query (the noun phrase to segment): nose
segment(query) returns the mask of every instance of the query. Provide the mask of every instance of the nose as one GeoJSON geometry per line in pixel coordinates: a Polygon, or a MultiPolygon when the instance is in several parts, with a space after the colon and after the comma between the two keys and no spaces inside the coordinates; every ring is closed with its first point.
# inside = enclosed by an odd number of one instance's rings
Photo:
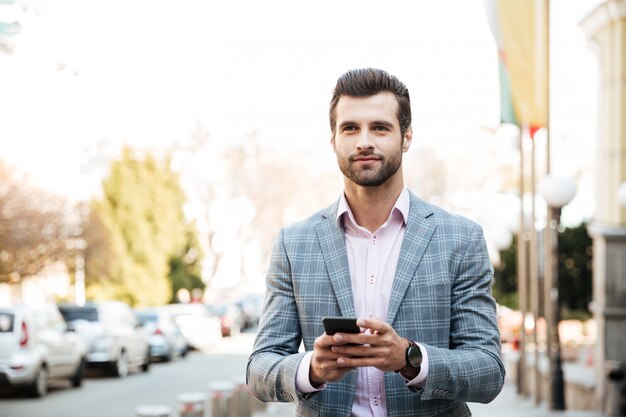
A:
{"type": "Polygon", "coordinates": [[[356,144],[357,148],[357,149],[362,150],[372,149],[374,148],[374,144],[373,139],[370,134],[367,130],[363,130],[358,136],[358,139],[356,144]]]}

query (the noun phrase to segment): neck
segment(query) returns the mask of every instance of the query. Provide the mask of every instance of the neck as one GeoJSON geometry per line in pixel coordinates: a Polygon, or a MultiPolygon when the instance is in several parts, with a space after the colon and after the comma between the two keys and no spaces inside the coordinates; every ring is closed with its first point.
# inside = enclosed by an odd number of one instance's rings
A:
{"type": "Polygon", "coordinates": [[[386,183],[376,187],[365,187],[357,185],[345,178],[345,194],[346,198],[357,224],[373,232],[380,228],[388,218],[398,198],[404,187],[401,174],[398,178],[394,177],[390,178],[386,183]]]}

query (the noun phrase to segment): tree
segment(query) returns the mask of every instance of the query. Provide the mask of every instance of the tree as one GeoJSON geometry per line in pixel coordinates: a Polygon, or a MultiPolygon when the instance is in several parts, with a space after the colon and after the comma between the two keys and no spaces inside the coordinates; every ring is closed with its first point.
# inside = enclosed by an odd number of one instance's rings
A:
{"type": "Polygon", "coordinates": [[[561,306],[565,309],[565,313],[576,311],[587,311],[589,303],[592,299],[592,241],[587,232],[587,225],[584,222],[580,225],[572,228],[566,228],[560,232],[559,241],[559,295],[561,306]]]}
{"type": "Polygon", "coordinates": [[[72,255],[70,239],[77,234],[78,223],[70,216],[74,211],[70,204],[64,198],[36,187],[26,178],[0,160],[0,283],[20,283],[23,278],[35,275],[54,262],[66,262],[72,255]]]}
{"type": "MultiPolygon", "coordinates": [[[[564,319],[571,316],[588,316],[588,305],[592,297],[592,241],[587,232],[587,223],[583,223],[578,226],[559,230],[559,297],[564,319]]],[[[510,248],[500,252],[501,264],[495,268],[494,296],[498,302],[509,307],[517,308],[517,282],[516,259],[517,243],[515,239],[510,248]]]]}
{"type": "Polygon", "coordinates": [[[500,264],[494,267],[494,279],[493,294],[498,303],[514,309],[518,309],[517,284],[517,236],[514,236],[513,241],[510,247],[500,252],[500,264]]]}
{"type": "Polygon", "coordinates": [[[191,225],[185,220],[183,209],[185,198],[177,174],[171,170],[169,157],[159,162],[150,154],[143,157],[138,156],[129,148],[124,148],[120,159],[112,164],[110,174],[103,182],[103,198],[93,202],[89,225],[85,234],[89,250],[86,254],[86,273],[89,298],[116,298],[137,306],[160,305],[172,299],[173,283],[168,279],[172,258],[179,258],[184,263],[200,263],[201,253],[190,231],[191,225]],[[192,252],[197,256],[188,256],[192,252]]]}
{"type": "Polygon", "coordinates": [[[189,227],[186,236],[186,243],[180,252],[170,257],[169,262],[169,272],[168,276],[171,282],[172,290],[171,302],[176,301],[176,295],[180,289],[184,289],[191,290],[196,288],[205,289],[205,284],[202,279],[201,272],[201,262],[202,256],[196,230],[195,228],[189,227]]]}

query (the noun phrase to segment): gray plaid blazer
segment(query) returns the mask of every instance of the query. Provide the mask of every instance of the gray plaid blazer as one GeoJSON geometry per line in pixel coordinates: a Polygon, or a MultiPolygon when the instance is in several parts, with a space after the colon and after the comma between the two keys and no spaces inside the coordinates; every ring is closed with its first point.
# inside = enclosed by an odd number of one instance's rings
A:
{"type": "MultiPolygon", "coordinates": [[[[491,284],[493,272],[480,226],[462,217],[450,214],[421,200],[410,193],[410,211],[392,290],[387,320],[400,336],[422,343],[427,351],[429,363],[428,377],[420,390],[409,389],[400,375],[392,372],[384,374],[388,416],[471,416],[466,401],[488,403],[501,391],[505,373],[500,354],[500,340],[496,317],[495,302],[491,295],[491,284]]],[[[247,383],[252,393],[262,401],[295,402],[295,416],[350,416],[355,386],[355,372],[348,373],[341,380],[327,384],[326,390],[303,395],[296,390],[296,372],[303,353],[298,350],[302,341],[307,351],[312,350],[315,339],[324,332],[321,320],[322,316],[355,316],[343,229],[336,219],[338,201],[309,218],[280,230],[274,244],[266,283],[267,287],[263,313],[247,368],[247,383]]]]}

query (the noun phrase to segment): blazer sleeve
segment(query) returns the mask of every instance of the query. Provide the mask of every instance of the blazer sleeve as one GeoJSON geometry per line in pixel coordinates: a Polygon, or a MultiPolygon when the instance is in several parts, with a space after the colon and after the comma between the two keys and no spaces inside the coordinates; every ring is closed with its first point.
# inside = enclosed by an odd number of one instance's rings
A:
{"type": "Polygon", "coordinates": [[[491,294],[493,270],[480,226],[476,225],[473,229],[464,253],[458,265],[457,272],[452,278],[450,322],[450,336],[449,349],[445,349],[426,345],[429,363],[429,370],[425,384],[420,391],[422,400],[437,398],[486,403],[494,399],[500,391],[504,383],[505,371],[500,354],[500,337],[496,317],[495,301],[491,294]]]}
{"type": "Polygon", "coordinates": [[[268,272],[266,280],[266,293],[263,312],[252,352],[248,360],[246,378],[248,387],[255,397],[262,401],[276,401],[285,402],[294,401],[298,396],[296,388],[296,375],[298,366],[305,352],[297,353],[302,339],[296,304],[294,296],[290,261],[285,250],[284,239],[284,230],[281,229],[274,243],[268,272]]]}

